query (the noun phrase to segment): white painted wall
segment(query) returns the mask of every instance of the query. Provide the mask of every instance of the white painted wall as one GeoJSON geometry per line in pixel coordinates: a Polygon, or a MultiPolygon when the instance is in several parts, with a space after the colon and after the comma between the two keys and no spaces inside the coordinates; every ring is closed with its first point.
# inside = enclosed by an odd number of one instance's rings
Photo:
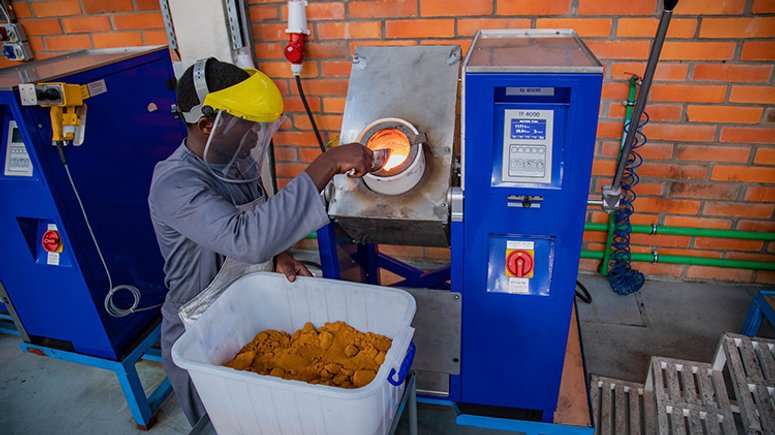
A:
{"type": "Polygon", "coordinates": [[[233,62],[231,40],[226,15],[224,2],[217,0],[168,0],[181,58],[181,65],[175,69],[178,75],[198,59],[204,57],[215,57],[222,61],[233,62]]]}

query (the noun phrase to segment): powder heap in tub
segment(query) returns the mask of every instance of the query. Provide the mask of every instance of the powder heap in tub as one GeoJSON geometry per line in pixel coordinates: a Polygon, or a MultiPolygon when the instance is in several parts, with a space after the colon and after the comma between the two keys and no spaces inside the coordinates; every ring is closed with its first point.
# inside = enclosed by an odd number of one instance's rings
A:
{"type": "Polygon", "coordinates": [[[369,384],[374,378],[384,360],[393,340],[381,335],[361,332],[342,321],[323,325],[317,332],[310,322],[292,335],[282,331],[270,330],[259,332],[253,341],[244,346],[232,361],[226,362],[225,366],[240,370],[246,370],[261,374],[325,385],[347,388],[358,388],[369,384]]]}

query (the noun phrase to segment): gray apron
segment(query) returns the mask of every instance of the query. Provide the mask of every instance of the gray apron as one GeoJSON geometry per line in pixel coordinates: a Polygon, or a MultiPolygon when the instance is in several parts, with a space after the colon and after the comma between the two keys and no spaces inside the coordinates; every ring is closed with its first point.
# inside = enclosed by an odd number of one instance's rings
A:
{"type": "MultiPolygon", "coordinates": [[[[161,342],[163,366],[166,374],[174,390],[178,401],[185,415],[193,427],[205,413],[204,407],[187,371],[174,364],[171,355],[172,346],[185,331],[186,326],[190,326],[217,298],[228,286],[241,276],[254,271],[273,271],[273,261],[252,265],[240,262],[231,258],[227,257],[223,264],[214,278],[204,290],[190,301],[181,305],[167,300],[162,307],[162,321],[161,342]]],[[[251,209],[256,205],[266,201],[266,194],[248,204],[236,205],[237,210],[243,212],[251,209]]]]}

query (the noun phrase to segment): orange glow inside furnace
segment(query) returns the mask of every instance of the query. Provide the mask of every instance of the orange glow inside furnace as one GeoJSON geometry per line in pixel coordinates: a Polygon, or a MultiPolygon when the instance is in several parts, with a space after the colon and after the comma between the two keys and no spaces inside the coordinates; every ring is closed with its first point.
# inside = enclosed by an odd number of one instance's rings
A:
{"type": "Polygon", "coordinates": [[[377,132],[369,138],[366,146],[373,151],[383,149],[391,150],[387,162],[383,165],[383,169],[388,172],[404,163],[407,159],[410,153],[411,148],[411,144],[408,138],[404,133],[397,129],[391,128],[387,128],[377,132]]]}

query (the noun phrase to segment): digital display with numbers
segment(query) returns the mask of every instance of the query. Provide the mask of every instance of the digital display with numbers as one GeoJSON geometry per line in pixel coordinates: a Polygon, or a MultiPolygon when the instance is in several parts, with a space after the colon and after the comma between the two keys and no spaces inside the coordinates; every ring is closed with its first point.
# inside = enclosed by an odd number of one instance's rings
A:
{"type": "Polygon", "coordinates": [[[546,119],[511,119],[511,139],[518,139],[541,140],[546,140],[546,119]]]}

